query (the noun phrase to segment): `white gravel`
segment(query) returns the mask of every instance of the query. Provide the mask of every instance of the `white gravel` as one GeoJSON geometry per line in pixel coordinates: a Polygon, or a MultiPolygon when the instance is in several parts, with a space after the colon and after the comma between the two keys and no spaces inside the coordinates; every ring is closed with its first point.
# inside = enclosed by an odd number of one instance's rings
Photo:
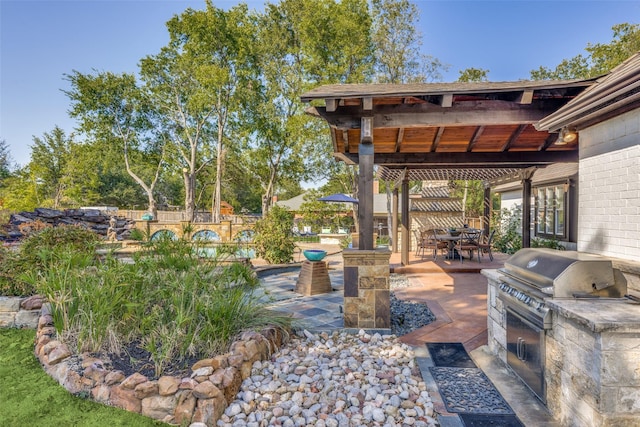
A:
{"type": "Polygon", "coordinates": [[[432,402],[420,375],[411,347],[399,342],[395,336],[370,335],[361,330],[357,335],[336,331],[331,334],[324,332],[315,334],[304,330],[304,337],[294,337],[267,361],[254,363],[251,376],[244,381],[235,401],[231,403],[219,421],[218,426],[230,427],[245,426],[249,427],[276,426],[294,427],[313,426],[325,427],[358,426],[409,426],[424,427],[437,425],[432,402]]]}

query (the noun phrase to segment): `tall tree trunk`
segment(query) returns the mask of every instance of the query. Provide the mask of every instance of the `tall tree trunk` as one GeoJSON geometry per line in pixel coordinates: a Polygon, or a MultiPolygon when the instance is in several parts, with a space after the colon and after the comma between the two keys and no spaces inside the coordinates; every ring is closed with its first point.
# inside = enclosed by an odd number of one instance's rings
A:
{"type": "Polygon", "coordinates": [[[183,171],[183,177],[185,185],[185,220],[190,221],[194,221],[195,217],[195,174],[188,169],[186,167],[183,171]]]}
{"type": "Polygon", "coordinates": [[[219,123],[218,128],[217,153],[216,166],[216,176],[214,193],[212,199],[212,223],[220,223],[221,217],[221,187],[223,159],[224,155],[223,150],[223,128],[219,123]]]}

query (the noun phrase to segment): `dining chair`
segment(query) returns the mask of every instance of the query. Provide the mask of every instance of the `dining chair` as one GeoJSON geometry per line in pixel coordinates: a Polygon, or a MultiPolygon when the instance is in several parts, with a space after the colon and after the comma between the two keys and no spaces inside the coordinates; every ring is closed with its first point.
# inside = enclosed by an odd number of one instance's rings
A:
{"type": "MultiPolygon", "coordinates": [[[[462,252],[467,250],[471,259],[474,251],[478,250],[478,247],[476,239],[474,235],[476,233],[471,233],[463,229],[460,234],[460,238],[456,243],[454,247],[460,257],[461,262],[462,264],[463,260],[462,252]]],[[[478,262],[481,262],[479,255],[478,257],[478,262]]]]}
{"type": "Polygon", "coordinates": [[[486,236],[486,232],[482,231],[481,236],[479,240],[478,247],[478,256],[480,257],[485,252],[487,252],[491,261],[493,261],[492,248],[492,243],[495,233],[496,229],[492,229],[490,233],[487,240],[486,236]]]}
{"type": "Polygon", "coordinates": [[[431,249],[433,252],[433,259],[436,260],[438,251],[442,251],[448,248],[448,242],[438,239],[437,234],[435,229],[428,229],[423,234],[423,244],[425,249],[431,249]]]}
{"type": "Polygon", "coordinates": [[[419,256],[422,251],[422,258],[424,258],[424,252],[425,248],[424,244],[424,240],[422,237],[422,233],[418,230],[413,229],[415,230],[413,230],[416,241],[416,248],[415,257],[419,256]]]}

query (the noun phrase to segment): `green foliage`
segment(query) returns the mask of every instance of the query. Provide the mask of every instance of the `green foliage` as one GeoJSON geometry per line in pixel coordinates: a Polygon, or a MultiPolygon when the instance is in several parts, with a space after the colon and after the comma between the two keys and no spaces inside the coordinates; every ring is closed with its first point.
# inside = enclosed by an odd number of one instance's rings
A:
{"type": "Polygon", "coordinates": [[[511,211],[504,209],[497,215],[492,218],[492,228],[496,229],[496,234],[494,235],[493,246],[497,251],[507,254],[513,254],[522,248],[521,223],[521,213],[519,207],[514,207],[511,211]]]}
{"type": "Polygon", "coordinates": [[[293,255],[295,248],[294,240],[292,235],[293,221],[293,214],[286,209],[276,205],[271,208],[266,217],[256,222],[254,229],[256,233],[253,242],[255,246],[257,255],[270,263],[275,264],[288,263],[293,259],[293,255]]]}
{"type": "Polygon", "coordinates": [[[60,226],[56,227],[48,227],[31,234],[16,248],[0,248],[0,295],[15,296],[30,296],[37,292],[33,281],[27,280],[29,273],[34,274],[45,270],[50,266],[54,264],[66,253],[71,253],[79,257],[96,257],[95,250],[101,240],[96,233],[78,226],[60,226]]]}
{"type": "Polygon", "coordinates": [[[489,70],[485,69],[471,67],[464,70],[459,71],[460,75],[458,79],[459,82],[485,82],[489,81],[488,76],[489,70]]]}
{"type": "Polygon", "coordinates": [[[548,248],[558,250],[565,250],[566,248],[561,243],[561,242],[556,239],[531,238],[531,247],[538,248],[548,248]]]}
{"type": "Polygon", "coordinates": [[[47,298],[51,305],[54,325],[60,337],[79,352],[96,352],[105,351],[118,353],[131,343],[138,342],[150,353],[158,377],[170,364],[187,366],[189,360],[194,357],[203,358],[226,351],[232,340],[242,331],[272,325],[288,325],[289,320],[265,309],[258,293],[259,281],[249,266],[238,263],[219,263],[216,258],[202,259],[198,256],[198,250],[185,240],[160,239],[147,245],[135,255],[133,264],[123,263],[110,256],[101,261],[91,254],[78,252],[68,245],[51,252],[38,248],[41,260],[38,268],[32,268],[22,274],[22,278],[47,298]]]}
{"type": "Polygon", "coordinates": [[[640,50],[640,24],[623,23],[612,26],[613,40],[609,43],[588,44],[585,49],[586,55],[579,54],[572,58],[565,59],[554,69],[542,66],[530,72],[532,80],[559,79],[583,79],[595,77],[607,73],[640,50]]]}
{"type": "Polygon", "coordinates": [[[144,241],[148,240],[148,238],[147,233],[139,229],[135,228],[133,228],[130,233],[129,237],[131,240],[140,241],[144,241]]]}
{"type": "Polygon", "coordinates": [[[437,81],[442,79],[441,72],[449,67],[442,63],[436,58],[421,53],[421,35],[416,29],[418,21],[419,12],[415,4],[407,0],[372,0],[373,26],[371,30],[375,56],[376,81],[380,83],[408,83],[437,81]]]}
{"type": "MultiPolygon", "coordinates": [[[[307,225],[312,227],[312,231],[318,233],[324,227],[337,227],[341,226],[341,218],[339,213],[346,211],[350,208],[345,205],[320,201],[317,199],[323,196],[319,190],[309,190],[303,197],[304,202],[300,205],[299,213],[302,217],[302,221],[303,225],[307,225]]],[[[342,220],[346,225],[346,220],[342,220]]]]}

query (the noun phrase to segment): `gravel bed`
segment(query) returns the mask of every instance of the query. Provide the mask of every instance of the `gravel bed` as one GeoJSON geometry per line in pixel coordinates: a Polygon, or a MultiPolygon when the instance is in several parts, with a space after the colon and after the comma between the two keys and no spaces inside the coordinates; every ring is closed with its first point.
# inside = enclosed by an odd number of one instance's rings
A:
{"type": "Polygon", "coordinates": [[[412,285],[410,281],[406,276],[397,274],[391,274],[389,279],[390,281],[390,290],[391,332],[397,336],[401,336],[427,325],[434,321],[435,317],[426,304],[404,301],[395,297],[393,290],[411,287],[412,285]]]}
{"type": "Polygon", "coordinates": [[[219,427],[258,427],[275,425],[289,427],[315,426],[322,427],[359,426],[380,426],[397,427],[404,426],[431,427],[437,425],[431,399],[416,365],[413,352],[409,346],[399,342],[394,335],[383,336],[379,334],[370,335],[361,330],[358,334],[334,331],[331,335],[325,332],[317,334],[304,331],[302,337],[295,336],[267,361],[254,363],[250,377],[243,382],[236,400],[230,404],[218,422],[219,427]]]}
{"type": "Polygon", "coordinates": [[[289,427],[315,426],[323,427],[372,426],[396,427],[405,426],[432,427],[438,425],[430,396],[422,379],[411,347],[398,341],[396,337],[432,322],[435,318],[426,305],[399,300],[392,290],[413,286],[406,276],[394,274],[390,276],[390,307],[392,315],[391,331],[394,335],[368,334],[361,330],[357,335],[341,331],[314,333],[305,330],[273,354],[270,360],[254,363],[251,374],[243,383],[235,401],[231,403],[218,422],[219,427],[259,427],[275,425],[289,427]]]}

